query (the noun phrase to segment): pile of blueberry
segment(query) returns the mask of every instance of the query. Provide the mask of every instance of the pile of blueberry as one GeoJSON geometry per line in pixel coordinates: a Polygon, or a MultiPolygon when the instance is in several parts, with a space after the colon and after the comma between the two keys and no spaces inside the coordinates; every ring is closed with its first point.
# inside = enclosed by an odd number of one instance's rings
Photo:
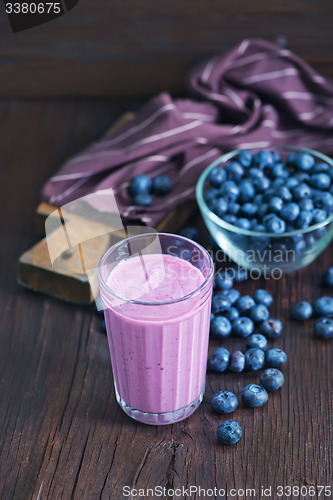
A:
{"type": "MultiPolygon", "coordinates": [[[[218,217],[235,226],[253,231],[279,234],[305,228],[324,221],[333,213],[333,167],[323,162],[315,163],[315,159],[310,153],[296,152],[289,153],[284,162],[279,153],[265,150],[261,150],[254,154],[247,150],[242,150],[237,157],[222,167],[217,166],[210,172],[208,179],[210,188],[205,191],[204,196],[207,205],[218,217]]],[[[325,229],[318,234],[320,238],[325,229]]]]}
{"type": "MultiPolygon", "coordinates": [[[[322,296],[315,301],[313,307],[308,301],[301,301],[295,304],[292,309],[292,317],[296,320],[305,320],[314,316],[318,318],[315,323],[314,328],[315,336],[321,339],[333,339],[333,298],[326,296],[322,296]]],[[[323,277],[323,283],[326,287],[333,288],[333,267],[330,267],[325,273],[323,277]]]]}
{"type": "Polygon", "coordinates": [[[162,175],[158,176],[151,180],[147,175],[138,175],[132,179],[131,184],[130,182],[129,192],[133,199],[133,203],[136,205],[146,207],[151,206],[153,201],[152,195],[158,196],[162,196],[166,195],[172,191],[173,187],[172,182],[168,176],[162,175]]]}
{"type": "MultiPolygon", "coordinates": [[[[270,318],[268,309],[273,301],[273,297],[265,290],[260,289],[256,290],[252,297],[248,295],[241,296],[238,290],[231,288],[232,283],[225,272],[221,271],[215,275],[214,285],[215,293],[212,299],[211,325],[210,330],[212,337],[220,340],[232,335],[246,339],[246,352],[236,351],[231,353],[224,347],[217,348],[211,355],[208,361],[208,369],[221,374],[227,370],[240,374],[243,370],[254,371],[265,368],[260,377],[260,385],[254,384],[247,385],[241,392],[241,397],[244,404],[249,407],[258,407],[264,405],[268,399],[268,392],[276,390],[283,386],[284,380],[282,372],[278,369],[286,363],[287,355],[283,350],[276,348],[267,349],[268,345],[268,339],[274,339],[280,336],[282,331],[282,325],[281,320],[270,318]],[[254,333],[257,328],[259,333],[254,333]]],[[[219,413],[224,414],[233,412],[238,407],[238,397],[230,391],[219,391],[212,399],[213,409],[219,413]]],[[[224,444],[235,444],[242,436],[241,426],[235,420],[228,420],[223,422],[218,426],[217,437],[224,444]]]]}

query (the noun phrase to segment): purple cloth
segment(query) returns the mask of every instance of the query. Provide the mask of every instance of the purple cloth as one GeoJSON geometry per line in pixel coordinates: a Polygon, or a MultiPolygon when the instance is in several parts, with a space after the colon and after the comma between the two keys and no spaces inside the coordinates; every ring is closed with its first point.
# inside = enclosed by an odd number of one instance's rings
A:
{"type": "Polygon", "coordinates": [[[285,144],[301,145],[329,153],[333,153],[333,84],[319,75],[301,59],[290,51],[263,40],[251,39],[243,41],[227,54],[217,56],[195,68],[189,76],[189,88],[191,99],[172,99],[169,94],[163,93],[151,99],[136,115],[134,119],[107,137],[91,145],[81,153],[67,161],[45,185],[42,192],[43,199],[57,205],[61,205],[92,192],[113,187],[121,214],[125,217],[155,225],[176,205],[186,200],[195,198],[195,187],[198,177],[205,167],[224,152],[237,148],[251,148],[285,144]],[[155,198],[152,207],[145,208],[134,206],[128,191],[129,182],[134,176],[143,173],[153,177],[160,174],[168,174],[174,183],[174,190],[165,197],[155,198]]]}

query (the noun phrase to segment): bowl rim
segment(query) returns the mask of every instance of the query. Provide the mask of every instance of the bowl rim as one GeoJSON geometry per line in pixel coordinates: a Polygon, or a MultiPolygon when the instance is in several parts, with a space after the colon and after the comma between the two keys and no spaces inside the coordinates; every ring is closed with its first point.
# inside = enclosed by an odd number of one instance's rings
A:
{"type": "Polygon", "coordinates": [[[282,233],[261,232],[248,229],[244,229],[236,226],[223,220],[210,210],[205,201],[203,195],[203,190],[204,184],[211,170],[222,163],[225,163],[236,156],[242,151],[246,150],[253,151],[269,150],[270,151],[283,150],[291,152],[301,152],[308,153],[323,161],[333,167],[333,159],[324,154],[312,149],[300,146],[284,145],[274,145],[270,146],[253,148],[238,148],[222,155],[216,159],[204,169],[199,178],[196,185],[196,197],[200,210],[205,216],[222,229],[245,236],[273,238],[279,238],[290,237],[307,234],[326,226],[333,221],[333,213],[323,221],[303,229],[299,229],[282,233]]]}

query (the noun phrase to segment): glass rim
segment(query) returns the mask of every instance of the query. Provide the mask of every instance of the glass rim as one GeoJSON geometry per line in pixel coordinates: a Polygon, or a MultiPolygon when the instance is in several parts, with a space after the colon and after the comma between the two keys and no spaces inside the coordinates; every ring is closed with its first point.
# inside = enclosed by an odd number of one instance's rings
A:
{"type": "MultiPolygon", "coordinates": [[[[99,284],[103,289],[117,298],[125,302],[138,305],[147,306],[154,306],[169,305],[181,302],[197,295],[206,287],[214,272],[214,262],[208,250],[195,241],[180,235],[169,233],[155,232],[157,233],[141,233],[137,235],[127,237],[114,244],[107,250],[103,254],[99,261],[97,269],[99,284]],[[101,273],[101,270],[105,264],[106,259],[108,258],[112,251],[126,242],[145,237],[149,237],[150,236],[162,236],[175,238],[188,242],[198,249],[208,259],[209,265],[209,272],[207,277],[205,277],[204,282],[198,287],[190,293],[180,298],[162,302],[149,302],[129,299],[118,294],[109,288],[101,273]]],[[[120,263],[127,260],[125,257],[120,263]]]]}
{"type": "Polygon", "coordinates": [[[204,199],[203,192],[204,184],[211,170],[221,164],[226,162],[234,157],[242,151],[246,149],[258,151],[263,150],[280,150],[309,153],[332,166],[333,168],[333,160],[326,155],[315,150],[299,146],[284,145],[271,146],[254,148],[241,148],[233,150],[220,156],[209,165],[206,168],[199,177],[196,187],[196,198],[200,209],[213,223],[221,228],[240,235],[256,237],[277,238],[291,237],[299,235],[303,235],[324,227],[333,221],[333,213],[323,221],[303,229],[298,229],[278,234],[276,233],[254,231],[250,229],[244,229],[236,226],[223,220],[210,210],[204,199]]]}

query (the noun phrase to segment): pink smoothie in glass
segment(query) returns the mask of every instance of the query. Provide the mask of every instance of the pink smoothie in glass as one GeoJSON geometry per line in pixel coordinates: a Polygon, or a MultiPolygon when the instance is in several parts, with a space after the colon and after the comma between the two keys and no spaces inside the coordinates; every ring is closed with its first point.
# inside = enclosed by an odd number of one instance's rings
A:
{"type": "Polygon", "coordinates": [[[185,407],[202,397],[205,383],[211,301],[211,285],[204,293],[198,290],[206,280],[201,271],[185,260],[171,255],[148,254],[140,257],[135,256],[119,263],[111,272],[106,280],[107,287],[115,294],[125,299],[102,295],[105,306],[105,313],[114,379],[118,398],[130,407],[140,411],[157,414],[171,412],[185,407]]]}

